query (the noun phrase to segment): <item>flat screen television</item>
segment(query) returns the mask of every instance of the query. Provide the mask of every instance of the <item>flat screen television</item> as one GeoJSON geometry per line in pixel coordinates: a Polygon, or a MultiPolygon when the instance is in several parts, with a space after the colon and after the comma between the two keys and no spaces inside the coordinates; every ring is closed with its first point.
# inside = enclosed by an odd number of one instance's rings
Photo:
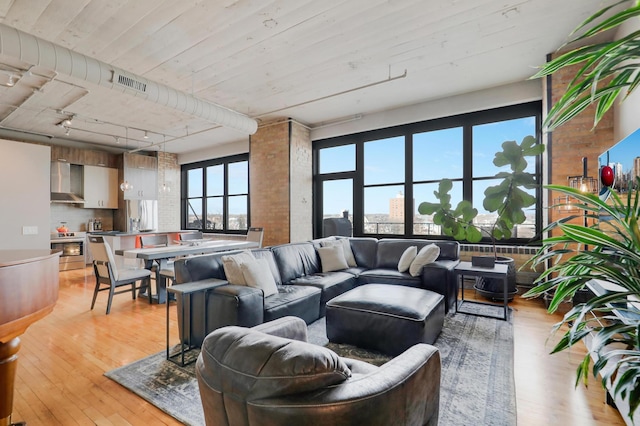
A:
{"type": "Polygon", "coordinates": [[[598,157],[599,167],[599,193],[601,199],[606,200],[609,196],[611,191],[616,191],[617,194],[626,196],[627,192],[634,188],[636,177],[640,176],[640,128],[623,139],[603,153],[598,157]],[[612,172],[613,183],[609,187],[606,185],[607,181],[606,174],[612,172]],[[608,166],[610,170],[604,168],[608,166]]]}

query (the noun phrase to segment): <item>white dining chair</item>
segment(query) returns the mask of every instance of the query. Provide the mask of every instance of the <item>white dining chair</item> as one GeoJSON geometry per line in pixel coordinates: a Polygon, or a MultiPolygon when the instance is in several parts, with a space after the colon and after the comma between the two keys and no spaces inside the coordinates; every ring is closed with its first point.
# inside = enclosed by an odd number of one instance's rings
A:
{"type": "Polygon", "coordinates": [[[151,289],[150,280],[151,272],[146,269],[125,267],[123,263],[120,264],[116,262],[115,257],[108,243],[101,237],[91,236],[89,239],[89,245],[93,259],[93,265],[96,282],[91,307],[93,309],[99,292],[107,290],[109,294],[107,303],[106,314],[110,313],[113,295],[128,292],[132,292],[132,299],[136,300],[136,290],[141,290],[146,289],[149,296],[149,302],[151,302],[151,289]],[[125,286],[130,286],[130,288],[119,290],[116,289],[125,286]],[[137,281],[141,282],[140,286],[136,287],[137,281]]]}
{"type": "Polygon", "coordinates": [[[262,248],[263,237],[264,233],[264,229],[261,227],[251,227],[253,228],[249,228],[247,234],[246,239],[247,241],[256,242],[259,244],[258,248],[262,248]]]}

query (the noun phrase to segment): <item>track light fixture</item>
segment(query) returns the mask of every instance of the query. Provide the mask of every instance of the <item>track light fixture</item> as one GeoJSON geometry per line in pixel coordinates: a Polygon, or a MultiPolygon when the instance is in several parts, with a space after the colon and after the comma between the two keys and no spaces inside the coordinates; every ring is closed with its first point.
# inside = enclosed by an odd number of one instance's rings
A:
{"type": "Polygon", "coordinates": [[[146,132],[145,130],[143,138],[146,139],[148,139],[149,138],[147,130],[146,132]]]}

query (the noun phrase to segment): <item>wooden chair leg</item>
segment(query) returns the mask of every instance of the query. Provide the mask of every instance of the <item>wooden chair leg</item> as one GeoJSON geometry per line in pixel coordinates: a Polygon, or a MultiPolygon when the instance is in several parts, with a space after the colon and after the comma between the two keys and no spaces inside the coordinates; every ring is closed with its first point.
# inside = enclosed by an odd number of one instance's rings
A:
{"type": "Polygon", "coordinates": [[[97,297],[99,291],[99,287],[100,285],[98,277],[96,277],[96,284],[94,290],[91,306],[91,310],[93,310],[97,297]]]}
{"type": "Polygon", "coordinates": [[[111,284],[109,290],[108,300],[106,312],[107,316],[110,312],[111,306],[115,288],[113,284],[111,284]]]}

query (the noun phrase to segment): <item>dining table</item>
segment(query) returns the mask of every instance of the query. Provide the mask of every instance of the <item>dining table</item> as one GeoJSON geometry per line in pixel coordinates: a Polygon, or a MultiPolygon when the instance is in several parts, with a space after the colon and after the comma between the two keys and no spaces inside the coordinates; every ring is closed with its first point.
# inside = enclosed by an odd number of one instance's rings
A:
{"type": "Polygon", "coordinates": [[[176,241],[172,244],[161,247],[123,249],[115,250],[115,254],[124,256],[127,259],[141,259],[145,261],[145,264],[150,265],[154,261],[159,265],[155,269],[156,288],[157,293],[151,296],[152,300],[160,304],[166,303],[167,299],[166,282],[166,277],[161,275],[161,271],[167,268],[168,262],[172,259],[193,255],[199,255],[220,252],[250,249],[259,247],[258,242],[239,240],[218,240],[204,238],[200,240],[176,241]]]}

